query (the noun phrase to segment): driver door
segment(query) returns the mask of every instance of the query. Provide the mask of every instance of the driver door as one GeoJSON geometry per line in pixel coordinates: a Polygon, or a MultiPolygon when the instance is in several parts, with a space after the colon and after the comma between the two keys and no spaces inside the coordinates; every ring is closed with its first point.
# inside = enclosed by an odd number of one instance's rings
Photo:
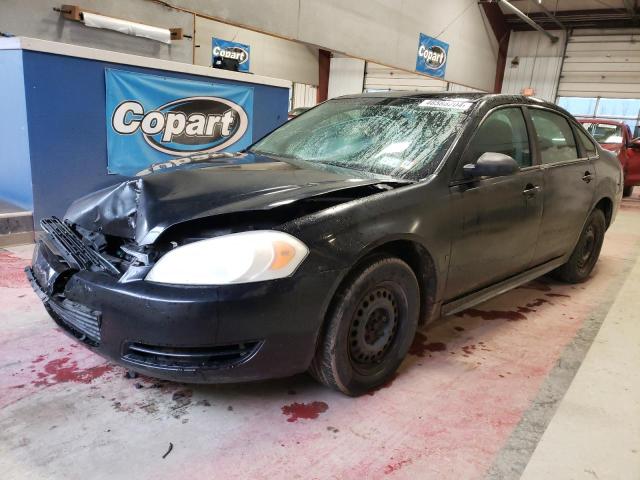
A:
{"type": "Polygon", "coordinates": [[[526,122],[521,107],[511,106],[492,111],[479,126],[464,154],[450,187],[452,210],[457,226],[457,232],[452,242],[451,256],[445,296],[447,301],[490,285],[522,272],[530,266],[537,242],[543,207],[543,173],[535,163],[526,122]],[[514,158],[520,167],[520,171],[512,175],[494,178],[466,179],[462,176],[462,165],[475,162],[485,152],[503,153],[514,158]]]}

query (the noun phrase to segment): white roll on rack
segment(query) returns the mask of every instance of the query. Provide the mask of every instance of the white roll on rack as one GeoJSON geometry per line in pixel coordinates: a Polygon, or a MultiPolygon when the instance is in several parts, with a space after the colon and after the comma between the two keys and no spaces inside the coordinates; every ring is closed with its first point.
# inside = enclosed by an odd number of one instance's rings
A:
{"type": "Polygon", "coordinates": [[[161,42],[167,44],[171,44],[171,31],[168,29],[129,21],[106,16],[94,13],[83,11],[81,17],[85,26],[95,28],[107,29],[130,35],[141,37],[161,42]]]}

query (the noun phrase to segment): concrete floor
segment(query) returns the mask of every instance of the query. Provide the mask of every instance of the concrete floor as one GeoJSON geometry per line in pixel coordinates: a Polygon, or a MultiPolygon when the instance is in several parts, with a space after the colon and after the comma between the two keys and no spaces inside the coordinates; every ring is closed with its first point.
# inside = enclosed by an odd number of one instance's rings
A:
{"type": "Polygon", "coordinates": [[[323,388],[304,375],[288,379],[243,385],[197,386],[157,382],[149,378],[125,379],[123,370],[90,353],[57,330],[24,280],[22,269],[30,256],[31,246],[0,250],[0,478],[5,479],[221,478],[387,478],[428,479],[516,478],[539,479],[640,479],[640,325],[638,321],[640,276],[640,197],[626,200],[607,238],[593,278],[580,286],[565,285],[543,278],[461,314],[443,319],[421,331],[393,383],[370,395],[353,400],[323,388]]]}

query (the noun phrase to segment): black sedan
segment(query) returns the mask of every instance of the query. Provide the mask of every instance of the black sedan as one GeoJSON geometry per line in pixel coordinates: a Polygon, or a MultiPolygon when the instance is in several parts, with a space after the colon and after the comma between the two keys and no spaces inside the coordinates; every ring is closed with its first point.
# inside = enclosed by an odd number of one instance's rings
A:
{"type": "Polygon", "coordinates": [[[133,179],[77,200],[63,219],[47,218],[27,276],[55,322],[90,348],[129,369],[160,378],[190,382],[232,382],[287,376],[308,370],[318,381],[352,396],[383,385],[403,361],[420,323],[458,312],[547,273],[569,282],[583,282],[593,270],[607,229],[615,217],[622,194],[622,173],[616,157],[602,149],[567,112],[552,104],[520,96],[427,94],[407,93],[352,96],[328,101],[287,123],[241,153],[203,155],[157,165],[133,179]]]}

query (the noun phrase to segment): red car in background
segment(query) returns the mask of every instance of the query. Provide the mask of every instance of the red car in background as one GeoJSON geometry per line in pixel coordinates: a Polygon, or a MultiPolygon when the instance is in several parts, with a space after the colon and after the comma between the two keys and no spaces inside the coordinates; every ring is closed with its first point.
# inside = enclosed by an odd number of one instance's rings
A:
{"type": "Polygon", "coordinates": [[[616,153],[623,169],[624,175],[624,184],[623,197],[631,196],[634,186],[640,185],[640,138],[633,139],[630,127],[626,123],[612,120],[596,119],[591,118],[589,119],[578,119],[593,137],[603,148],[616,153]]]}

